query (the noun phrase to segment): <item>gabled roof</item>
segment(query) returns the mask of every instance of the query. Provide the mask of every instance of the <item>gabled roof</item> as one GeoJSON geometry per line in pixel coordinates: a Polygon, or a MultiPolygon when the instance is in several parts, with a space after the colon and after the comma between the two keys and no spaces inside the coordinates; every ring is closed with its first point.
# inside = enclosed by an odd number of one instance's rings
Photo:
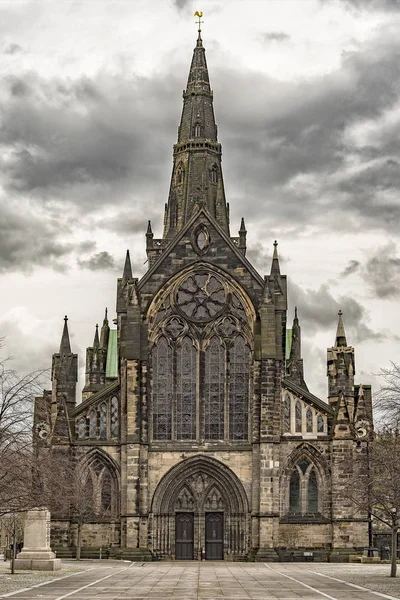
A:
{"type": "Polygon", "coordinates": [[[282,380],[282,384],[285,388],[294,393],[299,397],[309,402],[329,415],[332,416],[334,415],[334,411],[332,407],[328,404],[296,384],[286,378],[282,380]]]}
{"type": "Polygon", "coordinates": [[[119,381],[114,381],[107,385],[103,388],[88,398],[77,406],[72,410],[70,412],[70,416],[74,417],[79,414],[82,410],[86,410],[90,405],[100,400],[105,396],[116,390],[120,387],[119,381]]]}
{"type": "MultiPolygon", "coordinates": [[[[158,269],[171,252],[178,244],[191,228],[201,215],[206,217],[227,245],[257,282],[262,288],[264,285],[264,280],[251,264],[235,245],[219,224],[204,206],[201,206],[198,211],[194,213],[190,220],[186,224],[171,241],[153,265],[141,279],[138,283],[139,291],[158,269]]],[[[204,256],[202,260],[207,260],[204,256]]]]}

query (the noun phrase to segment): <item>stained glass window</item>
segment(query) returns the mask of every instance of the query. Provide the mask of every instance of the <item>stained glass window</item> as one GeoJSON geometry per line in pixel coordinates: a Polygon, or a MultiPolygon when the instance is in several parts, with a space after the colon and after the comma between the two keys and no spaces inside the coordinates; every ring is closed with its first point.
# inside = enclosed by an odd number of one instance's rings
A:
{"type": "Polygon", "coordinates": [[[77,423],[77,434],[79,439],[81,439],[85,438],[86,434],[86,419],[83,417],[79,419],[77,423]]]}
{"type": "Polygon", "coordinates": [[[172,433],[172,410],[173,388],[173,354],[172,349],[166,338],[161,337],[155,346],[152,351],[153,379],[153,431],[154,439],[159,440],[167,440],[171,439],[172,433]]]}
{"type": "Polygon", "coordinates": [[[177,439],[196,439],[196,387],[197,365],[197,353],[192,341],[189,337],[185,337],[176,352],[177,363],[176,368],[176,408],[175,431],[177,439]]]}
{"type": "Polygon", "coordinates": [[[225,386],[225,350],[218,337],[214,336],[211,340],[209,345],[205,353],[205,369],[204,398],[205,404],[204,408],[205,430],[205,439],[209,440],[220,439],[224,439],[224,408],[225,386]]]}
{"type": "Polygon", "coordinates": [[[313,514],[318,513],[318,485],[316,475],[314,470],[312,470],[309,477],[308,484],[308,501],[307,512],[313,514]]]}
{"type": "Polygon", "coordinates": [[[289,507],[290,513],[300,513],[300,478],[297,469],[293,471],[290,481],[290,490],[289,507]]]}
{"type": "Polygon", "coordinates": [[[322,416],[323,415],[318,415],[317,422],[317,429],[318,433],[323,433],[324,431],[324,420],[322,416]]]}
{"type": "Polygon", "coordinates": [[[107,439],[107,408],[106,404],[101,404],[100,409],[100,420],[99,435],[100,439],[107,439]]]}
{"type": "Polygon", "coordinates": [[[237,336],[234,340],[233,344],[230,350],[230,382],[229,405],[229,436],[231,440],[243,440],[248,438],[248,411],[249,389],[249,350],[244,340],[241,336],[237,336]]]}
{"type": "Polygon", "coordinates": [[[306,412],[306,429],[307,433],[312,433],[313,431],[313,414],[311,408],[308,408],[306,412]]]}
{"type": "Polygon", "coordinates": [[[113,397],[111,400],[110,423],[110,429],[111,437],[117,437],[119,433],[119,420],[118,401],[117,397],[113,397]]]}
{"type": "Polygon", "coordinates": [[[289,395],[285,395],[284,412],[284,431],[286,432],[290,432],[291,430],[291,400],[289,395]]]}
{"type": "Polygon", "coordinates": [[[94,409],[90,412],[89,419],[89,437],[92,439],[97,437],[97,413],[94,409]]]}
{"type": "Polygon", "coordinates": [[[300,402],[297,402],[295,408],[295,431],[297,432],[301,432],[302,430],[302,407],[300,402]]]}

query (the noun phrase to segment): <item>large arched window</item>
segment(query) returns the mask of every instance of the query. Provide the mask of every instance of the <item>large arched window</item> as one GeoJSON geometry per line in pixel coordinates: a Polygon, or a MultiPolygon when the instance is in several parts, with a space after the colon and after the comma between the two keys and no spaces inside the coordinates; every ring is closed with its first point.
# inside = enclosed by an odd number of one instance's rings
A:
{"type": "Polygon", "coordinates": [[[230,350],[230,380],[229,403],[229,436],[231,440],[243,440],[248,438],[248,414],[249,392],[249,373],[250,367],[249,363],[250,359],[249,349],[242,336],[237,336],[234,340],[233,344],[230,350]]]}
{"type": "Polygon", "coordinates": [[[192,340],[186,336],[176,350],[176,424],[175,426],[177,439],[187,439],[191,440],[196,438],[196,392],[197,362],[197,353],[192,340]]]}
{"type": "Polygon", "coordinates": [[[173,388],[173,357],[172,348],[165,337],[161,337],[152,350],[153,380],[153,426],[154,438],[158,440],[166,440],[171,439],[172,431],[172,410],[173,388]]]}
{"type": "Polygon", "coordinates": [[[317,515],[319,512],[319,483],[317,469],[314,463],[309,460],[306,456],[302,456],[292,468],[288,482],[288,503],[287,508],[290,515],[317,515]]]}
{"type": "Polygon", "coordinates": [[[205,440],[220,440],[224,439],[224,416],[225,382],[225,349],[218,337],[214,336],[211,340],[205,354],[205,369],[204,402],[205,424],[205,440]]]}
{"type": "MultiPolygon", "coordinates": [[[[149,307],[150,379],[152,396],[150,407],[151,434],[154,441],[210,440],[239,442],[249,440],[249,412],[251,397],[251,369],[252,333],[251,321],[254,317],[251,304],[225,277],[207,268],[202,268],[185,274],[176,279],[154,305],[149,307]]],[[[199,248],[208,241],[200,239],[198,244],[199,248]]],[[[198,237],[204,230],[196,230],[198,237]]]]}

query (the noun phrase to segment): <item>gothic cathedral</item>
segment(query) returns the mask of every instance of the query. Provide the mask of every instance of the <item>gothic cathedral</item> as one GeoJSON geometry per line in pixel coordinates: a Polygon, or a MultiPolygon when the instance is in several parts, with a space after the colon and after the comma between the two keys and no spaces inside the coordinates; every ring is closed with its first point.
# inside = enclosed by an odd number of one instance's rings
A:
{"type": "MultiPolygon", "coordinates": [[[[246,258],[246,227],[242,218],[238,238],[230,235],[229,208],[225,198],[221,159],[204,46],[199,33],[190,68],[176,144],[173,150],[173,168],[162,239],[155,239],[149,222],[146,237],[148,270],[141,280],[133,277],[128,251],[122,278],[117,281],[116,328],[110,329],[107,314],[86,355],[86,378],[82,401],[76,404],[77,355],[72,352],[66,318],[60,348],[52,360],[52,389],[36,400],[34,430],[36,448],[63,449],[84,476],[91,509],[82,526],[83,556],[107,547],[112,556],[143,560],[300,560],[305,555],[321,560],[348,560],[348,555],[368,545],[368,514],[358,513],[346,497],[345,489],[357,475],[352,466],[359,439],[372,436],[371,386],[354,385],[354,349],[347,344],[341,312],[334,344],[327,356],[328,402],[311,394],[304,379],[300,327],[296,309],[292,329],[287,329],[287,280],[281,273],[276,242],[269,275],[261,276],[246,258]]],[[[62,557],[73,553],[77,536],[77,520],[73,512],[52,516],[52,545],[62,557]]]]}

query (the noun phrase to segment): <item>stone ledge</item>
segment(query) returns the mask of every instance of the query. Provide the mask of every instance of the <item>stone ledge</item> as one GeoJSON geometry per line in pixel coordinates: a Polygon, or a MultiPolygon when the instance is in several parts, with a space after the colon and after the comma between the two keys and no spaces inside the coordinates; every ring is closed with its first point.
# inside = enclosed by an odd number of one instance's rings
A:
{"type": "Polygon", "coordinates": [[[26,570],[49,571],[55,571],[61,569],[61,559],[45,559],[41,560],[39,559],[17,558],[15,561],[15,570],[26,570]]]}

